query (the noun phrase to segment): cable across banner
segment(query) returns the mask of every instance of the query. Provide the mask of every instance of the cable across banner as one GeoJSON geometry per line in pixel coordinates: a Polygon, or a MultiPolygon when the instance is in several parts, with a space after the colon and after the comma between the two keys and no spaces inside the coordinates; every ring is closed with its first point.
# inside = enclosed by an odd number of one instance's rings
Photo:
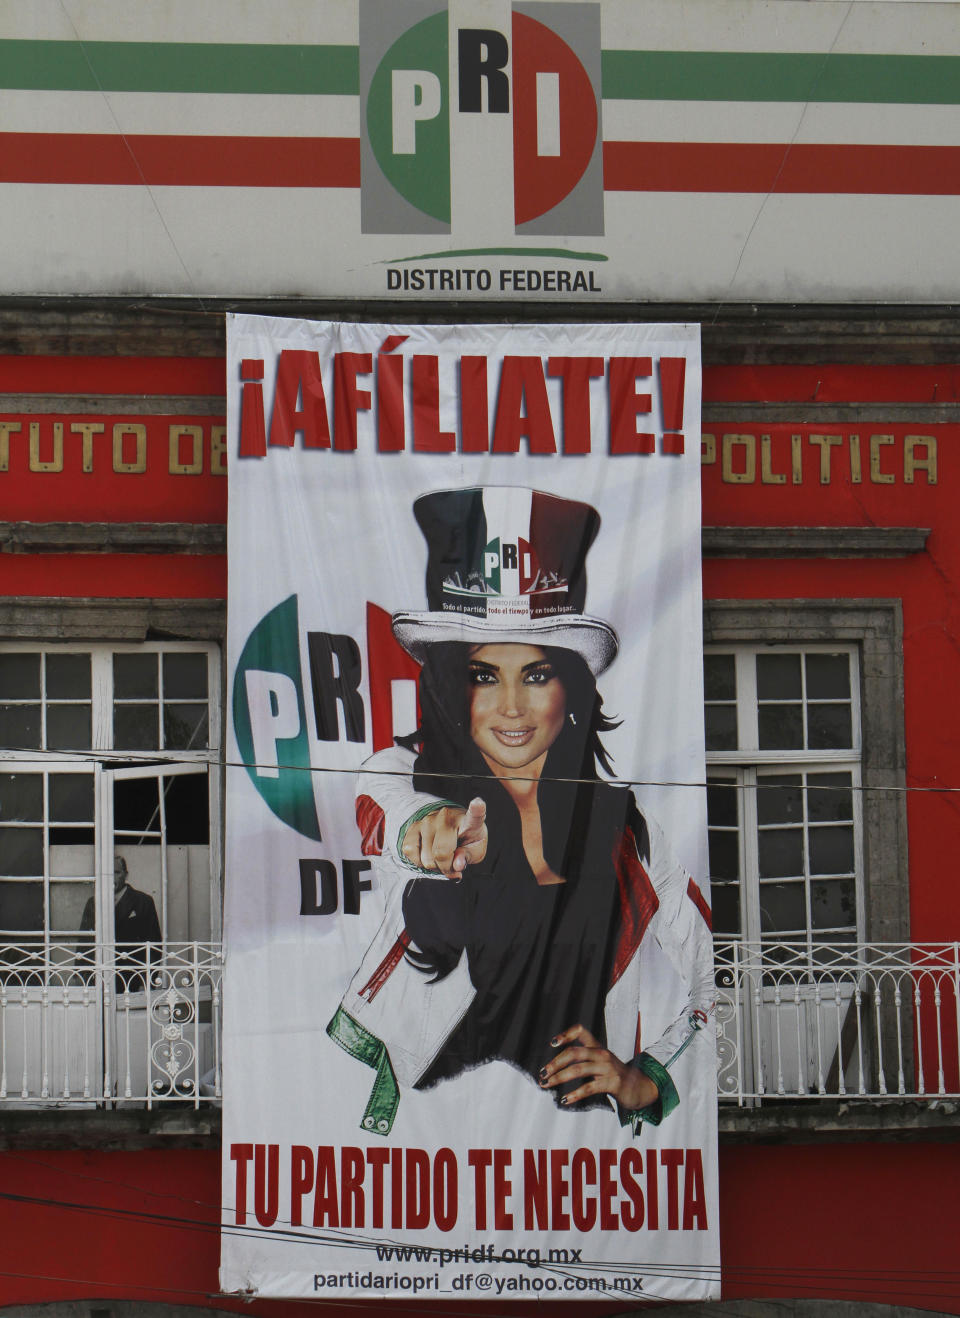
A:
{"type": "Polygon", "coordinates": [[[228,319],[229,761],[243,764],[227,780],[222,1285],[224,1291],[295,1297],[712,1298],[718,1294],[716,1066],[704,791],[702,695],[699,328],[690,325],[460,326],[330,324],[235,315],[228,319]]]}

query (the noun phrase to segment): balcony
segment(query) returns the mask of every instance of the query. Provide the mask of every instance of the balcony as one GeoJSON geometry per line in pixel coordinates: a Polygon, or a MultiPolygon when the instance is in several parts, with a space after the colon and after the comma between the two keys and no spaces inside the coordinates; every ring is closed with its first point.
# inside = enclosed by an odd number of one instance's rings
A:
{"type": "Polygon", "coordinates": [[[217,1103],[221,1095],[221,1000],[222,956],[220,944],[198,942],[139,945],[0,943],[0,1102],[6,1110],[21,1108],[161,1107],[174,1104],[196,1107],[217,1103]]]}
{"type": "MultiPolygon", "coordinates": [[[[716,948],[718,1095],[724,1108],[778,1108],[789,1102],[823,1107],[824,1101],[917,1102],[932,1108],[938,1100],[960,1099],[960,944],[837,944],[718,942],[716,948]]],[[[216,1106],[221,1098],[222,947],[217,943],[181,943],[142,947],[24,943],[0,943],[0,1105],[3,1109],[72,1108],[154,1109],[216,1106]]]]}
{"type": "Polygon", "coordinates": [[[845,1100],[942,1100],[960,1097],[960,1012],[960,944],[900,944],[776,942],[728,942],[715,944],[718,1036],[718,1092],[720,1099],[754,1107],[774,1101],[845,1100]]]}

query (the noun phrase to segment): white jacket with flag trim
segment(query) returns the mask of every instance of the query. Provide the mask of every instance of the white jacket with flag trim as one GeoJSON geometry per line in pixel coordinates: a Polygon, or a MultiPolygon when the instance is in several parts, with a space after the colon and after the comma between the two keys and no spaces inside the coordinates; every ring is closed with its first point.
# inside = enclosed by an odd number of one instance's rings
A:
{"type": "MultiPolygon", "coordinates": [[[[345,1050],[377,1071],[373,1092],[361,1125],[384,1135],[392,1128],[400,1095],[424,1075],[469,1008],[475,994],[464,955],[450,975],[433,983],[403,955],[411,941],[404,928],[403,893],[410,882],[451,882],[410,866],[398,846],[408,823],[439,807],[438,798],[413,790],[414,753],[398,747],[376,753],[365,762],[358,779],[357,814],[365,855],[371,856],[386,902],[384,918],[328,1027],[328,1033],[345,1050]]],[[[713,960],[708,907],[694,881],[670,853],[660,827],[644,815],[649,839],[649,859],[641,858],[632,829],[624,833],[616,865],[620,893],[621,929],[604,1011],[608,1048],[619,1058],[629,1058],[658,1084],[659,1102],[637,1112],[619,1111],[621,1122],[637,1128],[643,1120],[658,1124],[680,1101],[668,1068],[700,1032],[712,1048],[712,1031],[706,1030],[714,1005],[713,960]],[[687,1000],[658,1039],[639,1048],[640,948],[645,938],[655,938],[687,989],[687,1000]]]]}

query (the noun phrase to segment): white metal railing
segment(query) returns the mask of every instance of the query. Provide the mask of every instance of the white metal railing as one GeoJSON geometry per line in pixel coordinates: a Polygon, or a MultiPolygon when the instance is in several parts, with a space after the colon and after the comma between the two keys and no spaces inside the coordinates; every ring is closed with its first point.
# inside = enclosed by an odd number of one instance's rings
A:
{"type": "Polygon", "coordinates": [[[151,1107],[186,1102],[195,1107],[219,1101],[221,1094],[221,995],[222,957],[220,944],[199,942],[111,946],[82,942],[44,944],[28,940],[0,943],[0,1104],[6,1107],[132,1105],[151,1107]]]}
{"type": "MultiPolygon", "coordinates": [[[[928,1100],[960,1096],[960,944],[820,944],[718,940],[715,948],[720,1099],[753,1105],[765,1100],[851,1098],[928,1100]]],[[[118,947],[74,943],[46,944],[0,942],[0,1107],[208,1105],[221,1100],[222,948],[217,942],[118,947]]]]}
{"type": "Polygon", "coordinates": [[[724,941],[718,936],[715,947],[720,1098],[755,1104],[765,1099],[855,1098],[928,1100],[960,1096],[960,944],[893,944],[724,941]]]}

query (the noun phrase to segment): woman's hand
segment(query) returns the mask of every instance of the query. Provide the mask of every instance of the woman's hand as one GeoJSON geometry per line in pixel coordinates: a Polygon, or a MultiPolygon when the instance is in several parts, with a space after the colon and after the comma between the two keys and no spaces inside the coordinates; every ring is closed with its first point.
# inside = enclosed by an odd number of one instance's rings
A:
{"type": "Polygon", "coordinates": [[[402,846],[402,853],[408,863],[419,869],[440,874],[450,879],[459,879],[467,865],[479,863],[486,855],[488,840],[485,802],[478,797],[472,800],[466,810],[460,807],[443,805],[407,827],[402,846]]]}
{"type": "Polygon", "coordinates": [[[646,1107],[657,1101],[659,1091],[655,1082],[638,1069],[622,1062],[606,1048],[601,1047],[592,1034],[583,1025],[576,1025],[557,1034],[550,1045],[561,1050],[540,1072],[541,1087],[551,1088],[582,1078],[585,1082],[560,1100],[563,1107],[595,1094],[609,1094],[626,1110],[633,1111],[646,1107]]]}

